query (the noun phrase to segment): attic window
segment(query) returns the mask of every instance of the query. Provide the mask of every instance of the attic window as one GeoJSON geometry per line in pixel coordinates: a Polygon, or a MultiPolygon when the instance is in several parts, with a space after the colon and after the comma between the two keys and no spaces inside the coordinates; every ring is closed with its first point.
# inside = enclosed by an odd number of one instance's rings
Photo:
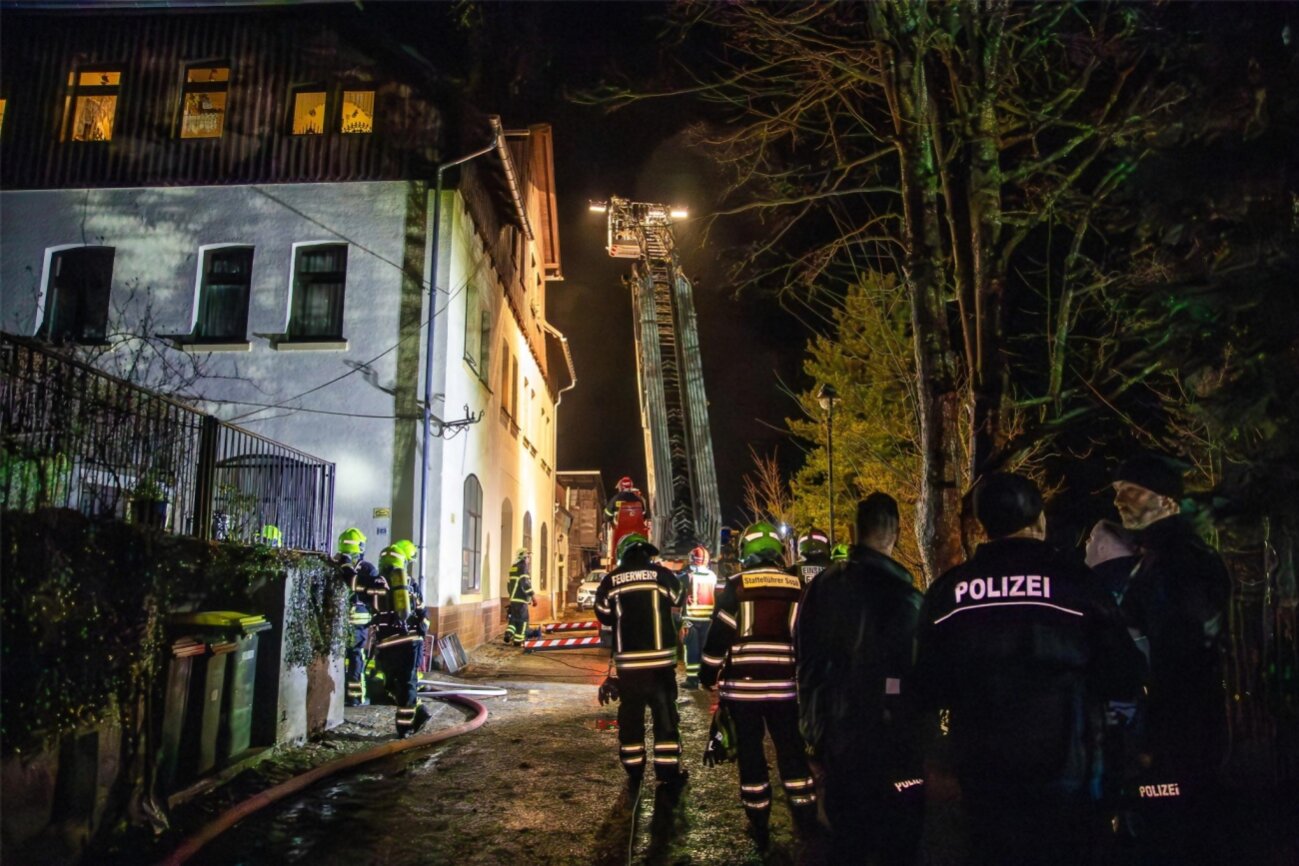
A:
{"type": "Polygon", "coordinates": [[[305,89],[297,91],[293,94],[293,106],[292,135],[319,135],[324,134],[327,97],[324,89],[305,89]]]}
{"type": "Polygon", "coordinates": [[[182,118],[180,136],[185,139],[202,138],[220,138],[223,132],[227,101],[230,69],[224,66],[202,66],[187,68],[183,92],[182,118]]]}
{"type": "Polygon", "coordinates": [[[344,90],[343,94],[340,127],[341,132],[346,134],[367,133],[373,132],[373,120],[375,92],[370,90],[344,90]]]}
{"type": "Polygon", "coordinates": [[[116,70],[79,71],[73,78],[73,91],[69,98],[72,115],[69,137],[74,141],[108,141],[112,138],[117,100],[121,82],[121,72],[116,70]]]}

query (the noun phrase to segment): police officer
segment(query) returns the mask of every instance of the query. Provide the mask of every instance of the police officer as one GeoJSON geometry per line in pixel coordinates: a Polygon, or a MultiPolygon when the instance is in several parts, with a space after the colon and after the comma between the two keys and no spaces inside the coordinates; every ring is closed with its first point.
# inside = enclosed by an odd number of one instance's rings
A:
{"type": "Polygon", "coordinates": [[[677,643],[671,616],[672,607],[680,604],[683,593],[679,579],[669,570],[651,560],[658,553],[645,536],[633,533],[623,537],[618,546],[618,567],[604,576],[597,590],[594,610],[599,621],[612,629],[613,659],[619,684],[618,722],[621,763],[634,790],[643,778],[647,756],[645,740],[645,712],[648,707],[653,721],[654,744],[652,758],[656,779],[678,791],[689,775],[682,767],[675,667],[677,643]]]}
{"type": "Polygon", "coordinates": [[[684,627],[684,642],[686,653],[686,671],[685,688],[697,689],[699,685],[699,671],[703,648],[706,642],[716,596],[718,581],[717,575],[709,568],[710,553],[702,546],[697,546],[690,552],[688,568],[684,574],[685,608],[683,617],[684,627]]]}
{"type": "Polygon", "coordinates": [[[376,610],[375,598],[381,592],[386,592],[386,585],[373,564],[363,559],[366,538],[360,530],[353,526],[340,534],[338,542],[338,555],[340,563],[340,575],[349,585],[349,620],[352,630],[352,639],[348,647],[345,678],[346,687],[345,704],[349,706],[366,706],[369,702],[366,693],[367,644],[372,620],[376,610]]]}
{"type": "Polygon", "coordinates": [[[875,858],[886,866],[909,864],[915,859],[923,821],[924,794],[921,749],[911,681],[913,644],[922,598],[909,572],[890,556],[899,537],[899,513],[895,499],[877,492],[857,504],[855,542],[847,562],[829,567],[805,589],[796,632],[801,727],[811,756],[821,766],[823,805],[832,830],[833,863],[863,862],[875,858]]]}
{"type": "Polygon", "coordinates": [[[530,577],[530,551],[526,548],[519,548],[516,553],[515,561],[510,570],[507,588],[509,599],[507,627],[503,641],[507,646],[517,642],[522,644],[525,639],[529,618],[529,607],[537,604],[530,577]]]}
{"type": "Polygon", "coordinates": [[[797,551],[800,559],[790,566],[790,573],[799,578],[805,587],[831,564],[829,538],[822,530],[812,527],[797,540],[797,551]]]}
{"type": "Polygon", "coordinates": [[[1149,692],[1139,712],[1138,741],[1141,767],[1137,797],[1147,827],[1146,862],[1205,862],[1213,859],[1208,831],[1214,826],[1217,774],[1226,750],[1225,696],[1222,685],[1221,653],[1226,634],[1230,579],[1218,554],[1202,540],[1181,512],[1182,468],[1166,456],[1149,453],[1134,456],[1121,465],[1114,483],[1115,503],[1125,528],[1136,533],[1140,557],[1129,580],[1121,605],[1129,626],[1147,642],[1151,669],[1149,692]]]}
{"type": "Polygon", "coordinates": [[[766,848],[772,795],[764,749],[764,727],[775,745],[781,779],[796,824],[804,834],[815,829],[815,790],[799,730],[793,639],[793,628],[802,589],[801,581],[784,570],[782,538],[769,522],[757,522],[747,528],[739,540],[743,571],[731,577],[717,599],[699,675],[704,686],[717,689],[736,727],[741,799],[749,822],[749,833],[760,848],[766,848]]]}
{"type": "Polygon", "coordinates": [[[399,738],[404,738],[422,728],[432,715],[418,700],[419,675],[427,626],[421,597],[413,575],[412,567],[417,549],[411,541],[403,539],[384,549],[380,556],[380,574],[387,583],[387,607],[375,617],[376,630],[375,651],[378,664],[382,671],[388,695],[397,706],[396,733],[399,738]]]}
{"type": "Polygon", "coordinates": [[[974,492],[974,512],[989,538],[967,562],[948,571],[929,588],[919,622],[914,679],[922,709],[948,712],[948,734],[945,741],[967,813],[973,862],[993,864],[1086,863],[1091,855],[1094,796],[1104,704],[1107,699],[1132,699],[1141,687],[1145,663],[1127,632],[1114,601],[1085,566],[1063,556],[1046,544],[1042,498],[1035,483],[1022,476],[1000,472],[983,479],[974,492]]]}

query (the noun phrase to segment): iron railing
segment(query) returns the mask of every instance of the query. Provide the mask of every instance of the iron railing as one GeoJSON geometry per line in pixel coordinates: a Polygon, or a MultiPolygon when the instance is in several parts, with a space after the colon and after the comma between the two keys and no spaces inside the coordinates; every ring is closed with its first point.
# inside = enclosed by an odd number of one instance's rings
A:
{"type": "Polygon", "coordinates": [[[91,517],[129,520],[177,534],[246,543],[263,542],[265,527],[277,527],[283,548],[328,552],[331,544],[335,465],[215,418],[169,398],[114,377],[32,341],[0,335],[0,509],[30,511],[45,507],[73,508],[91,517]]]}

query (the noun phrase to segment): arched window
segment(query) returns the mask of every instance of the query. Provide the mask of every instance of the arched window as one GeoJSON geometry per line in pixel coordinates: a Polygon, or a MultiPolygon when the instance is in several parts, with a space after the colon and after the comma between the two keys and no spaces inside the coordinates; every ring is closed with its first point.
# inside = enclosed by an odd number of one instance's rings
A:
{"type": "Polygon", "coordinates": [[[508,577],[515,551],[513,543],[513,509],[510,500],[506,499],[502,504],[501,510],[500,549],[500,596],[504,597],[508,595],[508,577]]]}
{"type": "Polygon", "coordinates": [[[540,578],[540,589],[545,591],[548,587],[548,553],[549,549],[548,540],[548,526],[543,522],[540,532],[540,553],[538,570],[540,578]]]}
{"type": "MultiPolygon", "coordinates": [[[[527,550],[530,555],[533,551],[532,522],[532,518],[530,512],[525,512],[523,517],[521,546],[527,550]]],[[[535,575],[535,562],[533,567],[535,575]]]]}
{"type": "Polygon", "coordinates": [[[481,586],[482,547],[482,511],[483,493],[481,485],[475,475],[471,474],[465,478],[463,496],[462,553],[462,574],[461,591],[465,593],[478,592],[481,586]]]}

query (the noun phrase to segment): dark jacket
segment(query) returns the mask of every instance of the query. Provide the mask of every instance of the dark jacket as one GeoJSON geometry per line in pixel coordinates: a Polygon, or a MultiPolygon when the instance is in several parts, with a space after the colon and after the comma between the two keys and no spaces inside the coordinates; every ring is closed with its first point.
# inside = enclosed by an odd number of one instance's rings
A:
{"type": "Polygon", "coordinates": [[[905,568],[888,556],[864,546],[856,546],[847,562],[835,564],[820,574],[805,590],[796,629],[800,724],[806,742],[816,756],[832,764],[846,760],[856,769],[890,776],[889,781],[919,776],[920,760],[911,677],[913,645],[923,597],[905,568]]]}
{"type": "Polygon", "coordinates": [[[517,562],[510,570],[507,587],[509,595],[509,602],[511,606],[520,605],[526,607],[534,598],[534,592],[530,577],[517,562]]]}
{"type": "Polygon", "coordinates": [[[1113,599],[1084,565],[1065,558],[1040,540],[1010,537],[980,545],[972,559],[944,574],[927,592],[919,626],[914,678],[922,708],[949,710],[950,752],[962,786],[1039,785],[1063,792],[1080,792],[1096,777],[1099,765],[1098,745],[1104,700],[1135,698],[1141,686],[1145,662],[1129,635],[1113,599]]]}
{"type": "Polygon", "coordinates": [[[1226,720],[1220,656],[1226,634],[1230,579],[1219,556],[1200,539],[1187,519],[1176,515],[1150,525],[1138,536],[1142,557],[1131,577],[1121,606],[1129,625],[1148,639],[1151,673],[1148,700],[1143,711],[1142,751],[1154,756],[1154,770],[1193,775],[1211,774],[1220,763],[1225,743],[1226,720]]]}
{"type": "Polygon", "coordinates": [[[679,578],[668,569],[651,561],[647,554],[638,554],[633,550],[619,567],[603,578],[596,592],[594,610],[600,622],[613,629],[613,660],[619,672],[654,668],[675,667],[677,647],[676,629],[672,615],[672,607],[682,604],[683,594],[679,578]]]}
{"type": "Polygon", "coordinates": [[[731,577],[718,596],[701,661],[700,680],[706,686],[719,685],[721,698],[732,700],[796,700],[793,630],[802,588],[799,580],[776,565],[759,565],[731,577]]]}
{"type": "Polygon", "coordinates": [[[789,567],[789,573],[799,578],[805,587],[815,578],[831,565],[831,561],[828,555],[814,555],[798,560],[789,567]]]}

